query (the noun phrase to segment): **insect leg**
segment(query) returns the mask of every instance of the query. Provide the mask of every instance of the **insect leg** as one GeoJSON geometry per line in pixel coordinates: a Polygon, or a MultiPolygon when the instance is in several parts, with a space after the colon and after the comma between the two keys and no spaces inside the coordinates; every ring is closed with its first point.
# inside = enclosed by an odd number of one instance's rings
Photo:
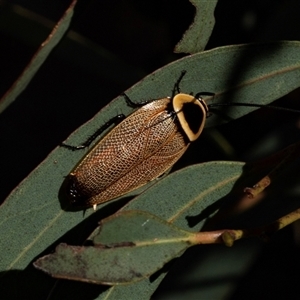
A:
{"type": "Polygon", "coordinates": [[[93,134],[84,142],[80,145],[76,146],[68,145],[64,143],[61,144],[61,146],[71,150],[73,151],[83,149],[89,146],[99,135],[113,124],[117,125],[119,123],[126,118],[124,114],[119,114],[111,119],[103,125],[93,134]]]}
{"type": "Polygon", "coordinates": [[[122,96],[125,98],[127,105],[133,108],[138,108],[143,106],[149,103],[156,101],[158,99],[153,99],[147,100],[137,103],[133,102],[125,93],[122,93],[122,96]]]}
{"type": "MultiPolygon", "coordinates": [[[[157,100],[158,99],[153,99],[144,101],[137,103],[133,102],[125,93],[121,94],[123,95],[125,99],[128,106],[135,108],[144,106],[144,105],[152,102],[157,100]]],[[[175,95],[175,94],[180,93],[180,88],[179,86],[182,79],[185,75],[188,72],[185,70],[184,69],[181,73],[180,77],[179,77],[174,85],[174,86],[172,90],[172,96],[171,98],[172,100],[175,95]]]]}
{"type": "Polygon", "coordinates": [[[181,73],[180,77],[179,77],[174,85],[172,92],[172,96],[171,99],[173,99],[176,94],[179,93],[180,93],[180,86],[179,88],[180,83],[187,72],[186,70],[183,70],[181,73]]]}

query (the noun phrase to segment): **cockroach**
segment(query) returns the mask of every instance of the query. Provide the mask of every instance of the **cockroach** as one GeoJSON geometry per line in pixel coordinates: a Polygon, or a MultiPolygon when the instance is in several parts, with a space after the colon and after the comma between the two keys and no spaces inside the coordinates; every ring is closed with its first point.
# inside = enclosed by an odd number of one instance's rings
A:
{"type": "MultiPolygon", "coordinates": [[[[128,116],[118,115],[106,123],[82,144],[78,146],[73,146],[62,143],[62,146],[72,150],[77,150],[86,148],[105,130],[113,124],[118,124],[94,146],[75,167],[67,177],[68,184],[67,189],[68,197],[73,205],[81,207],[88,207],[93,206],[95,210],[97,205],[112,200],[138,188],[159,177],[171,168],[185,152],[191,143],[199,137],[204,127],[209,108],[227,105],[234,105],[258,107],[265,107],[265,105],[246,103],[219,103],[207,105],[201,96],[214,94],[210,93],[200,93],[193,95],[181,93],[179,84],[187,71],[183,71],[174,86],[171,97],[163,98],[144,102],[137,104],[131,101],[128,96],[124,94],[127,104],[138,109],[128,116]]],[[[296,112],[300,112],[295,110],[277,107],[271,108],[296,112]]]]}

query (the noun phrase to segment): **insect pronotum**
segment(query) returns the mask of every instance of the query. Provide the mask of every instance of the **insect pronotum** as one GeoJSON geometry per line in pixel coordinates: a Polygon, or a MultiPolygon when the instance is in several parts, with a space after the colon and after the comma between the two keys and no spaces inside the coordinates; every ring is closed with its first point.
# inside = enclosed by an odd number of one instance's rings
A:
{"type": "MultiPolygon", "coordinates": [[[[95,210],[98,204],[112,200],[142,186],[158,177],[170,169],[185,152],[190,144],[199,137],[204,127],[209,108],[218,106],[233,105],[261,107],[265,105],[238,103],[223,103],[207,105],[200,95],[214,95],[210,93],[199,93],[195,96],[180,93],[179,85],[186,72],[183,71],[174,86],[171,97],[167,97],[138,104],[133,103],[124,93],[128,105],[139,108],[128,116],[118,115],[105,124],[82,144],[78,146],[61,145],[69,149],[74,150],[86,148],[105,130],[113,124],[119,123],[88,152],[67,177],[68,183],[68,196],[72,204],[81,207],[88,207],[93,206],[95,210]]],[[[276,107],[272,108],[296,112],[300,113],[299,111],[276,107]]]]}

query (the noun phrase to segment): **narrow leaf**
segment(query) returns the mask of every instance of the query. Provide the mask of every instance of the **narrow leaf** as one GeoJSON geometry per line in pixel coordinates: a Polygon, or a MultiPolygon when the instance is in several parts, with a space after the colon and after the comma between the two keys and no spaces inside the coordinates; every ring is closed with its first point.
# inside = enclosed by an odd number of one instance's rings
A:
{"type": "MultiPolygon", "coordinates": [[[[240,176],[243,172],[244,164],[239,162],[210,162],[188,167],[173,173],[163,179],[130,202],[122,208],[122,211],[133,210],[143,210],[155,215],[185,230],[189,231],[198,232],[203,225],[206,218],[214,213],[218,209],[218,205],[214,206],[214,203],[229,193],[240,176]],[[191,228],[190,220],[199,222],[191,228]],[[189,215],[189,219],[185,218],[189,215]]],[[[102,292],[97,299],[117,299],[121,297],[124,299],[132,299],[133,295],[148,298],[156,289],[166,274],[162,273],[153,280],[145,279],[129,285],[123,286],[114,286],[107,290],[102,292]]],[[[101,243],[112,242],[115,236],[118,235],[118,229],[110,238],[109,234],[103,234],[103,241],[100,234],[98,237],[99,229],[96,229],[89,239],[101,243]]]]}
{"type": "Polygon", "coordinates": [[[23,91],[27,86],[53,49],[58,43],[64,35],[68,29],[74,12],[74,8],[77,0],[73,0],[72,2],[62,17],[59,21],[55,26],[52,31],[47,38],[41,45],[37,51],[34,55],[31,60],[22,73],[13,84],[11,87],[0,100],[0,113],[6,109],[23,91]]]}
{"type": "MultiPolygon", "coordinates": [[[[277,42],[267,44],[227,46],[187,57],[168,65],[145,78],[126,92],[133,101],[161,98],[170,95],[175,81],[182,70],[187,70],[187,74],[182,83],[181,90],[186,93],[202,91],[211,91],[216,93],[215,99],[207,99],[208,102],[238,101],[268,103],[291,91],[299,86],[299,63],[300,59],[299,42],[277,42]]],[[[63,198],[64,191],[62,185],[64,178],[87,152],[70,152],[65,149],[57,148],[15,189],[0,207],[0,235],[6,241],[0,244],[0,252],[4,254],[0,259],[1,276],[8,277],[15,270],[21,270],[22,280],[18,280],[18,290],[26,291],[26,278],[35,278],[37,271],[27,268],[34,258],[53,245],[61,238],[65,241],[65,234],[73,231],[74,235],[68,240],[75,244],[80,244],[89,233],[78,229],[85,219],[99,220],[104,207],[113,207],[112,203],[107,203],[98,208],[97,217],[93,217],[91,209],[87,211],[83,217],[83,212],[70,212],[63,210],[60,202],[63,198]]],[[[179,174],[175,181],[163,187],[157,187],[157,191],[166,190],[168,194],[141,195],[145,201],[132,203],[131,209],[143,209],[172,222],[181,228],[188,229],[189,225],[184,216],[189,216],[201,221],[192,229],[199,230],[209,213],[200,213],[208,206],[230,190],[242,171],[243,163],[235,166],[229,164],[227,168],[214,169],[211,164],[187,176],[183,182],[194,185],[190,188],[184,187],[181,191],[177,189],[182,178],[179,174]],[[213,179],[219,171],[224,174],[232,175],[228,168],[237,171],[235,175],[218,188],[218,180],[213,179]],[[209,178],[217,188],[210,186],[212,193],[200,184],[205,178],[209,178]],[[191,201],[199,196],[194,195],[195,184],[200,186],[204,192],[199,197],[202,201],[191,201]],[[188,203],[184,204],[183,199],[187,199],[188,203]]],[[[121,112],[127,114],[132,111],[121,96],[114,100],[89,122],[76,131],[70,138],[69,144],[78,144],[112,117],[121,112]]],[[[233,119],[250,112],[252,108],[223,110],[233,119]]],[[[145,289],[152,290],[159,284],[161,276],[152,284],[143,281],[139,283],[145,289]]],[[[221,121],[213,116],[207,119],[207,127],[221,121]]],[[[113,295],[113,290],[109,289],[102,296],[113,295]]],[[[36,276],[41,282],[48,281],[45,277],[36,276]]],[[[126,287],[129,296],[132,290],[126,287]]],[[[5,286],[6,281],[2,279],[1,284],[5,286]]]]}
{"type": "MultiPolygon", "coordinates": [[[[149,75],[126,91],[131,100],[138,103],[142,101],[170,96],[175,83],[183,70],[187,71],[180,85],[182,93],[214,92],[215,96],[205,98],[207,104],[231,102],[269,104],[300,86],[300,41],[284,41],[279,42],[256,44],[226,46],[188,56],[167,65],[149,75]]],[[[85,124],[68,140],[68,144],[79,144],[108,120],[121,111],[125,114],[131,113],[133,108],[128,107],[122,95],[116,98],[89,122],[85,124]]],[[[239,118],[257,109],[253,107],[229,107],[212,110],[213,114],[206,120],[206,127],[215,126],[228,121],[239,118]]]]}
{"type": "Polygon", "coordinates": [[[193,235],[174,226],[151,214],[140,211],[124,211],[102,221],[99,232],[94,238],[94,246],[82,247],[68,246],[62,243],[56,248],[56,252],[39,259],[33,264],[38,268],[52,275],[53,277],[71,279],[100,284],[125,284],[135,282],[149,276],[161,268],[164,264],[177,256],[191,245],[190,239],[194,236],[193,235]]]}
{"type": "Polygon", "coordinates": [[[182,40],[175,46],[174,52],[179,53],[196,53],[204,50],[207,43],[210,37],[215,23],[214,12],[217,2],[217,0],[213,0],[209,1],[205,0],[189,0],[195,6],[196,10],[196,14],[193,22],[188,29],[184,34],[182,40]]]}

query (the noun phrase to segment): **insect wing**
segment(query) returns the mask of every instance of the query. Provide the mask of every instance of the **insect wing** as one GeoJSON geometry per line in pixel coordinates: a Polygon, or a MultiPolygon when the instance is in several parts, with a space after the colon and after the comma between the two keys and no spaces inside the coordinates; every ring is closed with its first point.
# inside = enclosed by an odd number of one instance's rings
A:
{"type": "Polygon", "coordinates": [[[91,205],[101,203],[117,197],[139,187],[156,178],[170,168],[181,156],[185,151],[188,145],[173,119],[169,114],[166,108],[170,101],[170,98],[164,98],[145,105],[129,116],[101,140],[80,163],[72,173],[76,178],[77,186],[82,194],[86,195],[88,199],[86,205],[91,205]]]}

